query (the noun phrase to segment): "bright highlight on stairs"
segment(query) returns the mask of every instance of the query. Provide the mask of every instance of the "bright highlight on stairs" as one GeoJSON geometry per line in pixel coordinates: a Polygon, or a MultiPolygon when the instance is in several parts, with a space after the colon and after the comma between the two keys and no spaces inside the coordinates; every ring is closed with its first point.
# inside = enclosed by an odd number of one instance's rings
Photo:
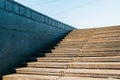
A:
{"type": "Polygon", "coordinates": [[[37,54],[41,54],[43,52],[46,52],[46,56],[45,57],[41,57],[37,56],[38,57],[33,57],[30,59],[36,62],[28,62],[24,64],[28,65],[26,67],[18,68],[16,69],[16,73],[4,76],[3,79],[4,80],[120,80],[120,26],[114,26],[112,27],[99,28],[87,29],[77,29],[72,31],[67,35],[57,45],[59,45],[54,47],[56,49],[51,49],[51,53],[48,53],[49,49],[44,50],[40,51],[41,53],[37,53],[37,54]]]}

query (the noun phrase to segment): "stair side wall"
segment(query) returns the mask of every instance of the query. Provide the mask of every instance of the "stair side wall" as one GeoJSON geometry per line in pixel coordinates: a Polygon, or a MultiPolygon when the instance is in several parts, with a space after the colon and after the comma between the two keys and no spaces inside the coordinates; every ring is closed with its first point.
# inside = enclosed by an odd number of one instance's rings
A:
{"type": "Polygon", "coordinates": [[[20,63],[24,61],[26,58],[35,53],[36,50],[45,48],[48,45],[58,40],[65,35],[65,34],[74,29],[74,28],[68,25],[53,19],[47,16],[37,12],[14,1],[8,0],[0,0],[0,75],[6,74],[6,73],[10,72],[11,69],[15,67],[20,63]]]}

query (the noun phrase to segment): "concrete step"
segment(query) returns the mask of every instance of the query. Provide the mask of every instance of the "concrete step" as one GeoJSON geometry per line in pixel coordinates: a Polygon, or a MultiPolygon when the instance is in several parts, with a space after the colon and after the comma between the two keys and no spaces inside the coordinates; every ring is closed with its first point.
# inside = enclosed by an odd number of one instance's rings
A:
{"type": "MultiPolygon", "coordinates": [[[[84,77],[77,77],[63,76],[59,77],[61,76],[54,76],[40,75],[35,75],[21,74],[10,74],[12,75],[7,75],[3,77],[3,80],[110,80],[108,78],[104,79],[106,78],[98,78],[84,77]]],[[[120,79],[116,79],[114,80],[118,80],[120,79]]],[[[110,79],[111,79],[111,78],[110,77],[110,79]]]]}
{"type": "Polygon", "coordinates": [[[120,70],[108,69],[68,69],[64,72],[64,76],[70,76],[83,77],[90,77],[103,78],[107,78],[111,77],[115,79],[120,79],[120,70]]]}
{"type": "Polygon", "coordinates": [[[59,76],[63,75],[66,76],[71,76],[76,77],[74,76],[79,77],[90,77],[105,78],[111,77],[116,78],[120,78],[120,70],[116,70],[106,69],[59,69],[45,68],[34,68],[24,67],[26,68],[22,68],[16,69],[16,73],[19,74],[25,74],[40,75],[44,75],[59,76]]]}
{"type": "Polygon", "coordinates": [[[42,58],[40,57],[36,58],[34,57],[30,59],[35,60],[38,62],[73,62],[71,61],[75,58],[69,57],[71,58],[67,57],[46,57],[42,58]]]}
{"type": "Polygon", "coordinates": [[[120,48],[118,47],[113,48],[115,47],[111,48],[91,48],[85,49],[81,49],[81,53],[82,51],[83,53],[86,52],[120,52],[120,48]]]}
{"type": "Polygon", "coordinates": [[[89,35],[92,33],[88,32],[72,32],[67,35],[68,36],[75,36],[73,35],[77,36],[75,35],[81,36],[86,35],[84,36],[89,35]]]}
{"type": "Polygon", "coordinates": [[[96,34],[92,36],[92,38],[96,38],[109,37],[120,37],[120,30],[119,32],[113,33],[106,33],[102,34],[104,33],[98,34],[96,34]]]}
{"type": "Polygon", "coordinates": [[[64,63],[50,62],[31,62],[27,63],[24,64],[27,64],[28,67],[41,68],[55,68],[53,69],[57,68],[61,69],[65,69],[69,66],[68,65],[69,62],[64,63]]]}
{"type": "Polygon", "coordinates": [[[63,40],[73,39],[71,40],[79,39],[80,40],[89,38],[87,37],[91,35],[85,36],[79,36],[75,35],[77,36],[68,36],[62,39],[63,40]]]}
{"type": "Polygon", "coordinates": [[[52,53],[46,54],[46,57],[77,57],[78,55],[78,53],[68,53],[62,52],[64,53],[52,53]]]}
{"type": "Polygon", "coordinates": [[[76,38],[78,39],[74,38],[67,38],[65,39],[64,39],[60,42],[79,42],[84,41],[88,38],[76,38]]]}
{"type": "Polygon", "coordinates": [[[69,33],[72,34],[77,33],[84,34],[88,34],[96,30],[94,29],[77,29],[79,30],[74,30],[71,32],[69,33]]]}
{"type": "Polygon", "coordinates": [[[75,49],[71,50],[59,50],[61,49],[57,50],[56,49],[51,51],[53,52],[51,53],[76,53],[81,51],[79,50],[73,50],[75,49]]]}
{"type": "Polygon", "coordinates": [[[92,33],[90,32],[72,32],[66,36],[72,36],[76,35],[74,36],[79,35],[79,36],[86,35],[84,36],[89,35],[92,33]]]}
{"type": "Polygon", "coordinates": [[[68,44],[66,45],[62,44],[63,45],[59,44],[59,45],[55,47],[55,49],[60,48],[80,48],[78,49],[85,48],[89,48],[87,49],[94,48],[115,48],[120,47],[120,41],[115,41],[111,42],[99,42],[93,43],[89,43],[85,45],[84,44],[86,43],[78,44],[80,45],[74,44],[68,44]]]}
{"type": "Polygon", "coordinates": [[[52,53],[46,54],[46,57],[96,57],[109,56],[120,56],[120,52],[93,52],[95,53],[91,52],[87,53],[85,52],[81,52],[83,53],[52,53]]]}
{"type": "Polygon", "coordinates": [[[114,41],[112,42],[102,42],[98,43],[100,42],[96,43],[89,43],[85,45],[84,44],[84,48],[109,48],[116,47],[120,47],[120,41],[114,41]]]}
{"type": "Polygon", "coordinates": [[[72,51],[76,50],[80,50],[80,48],[72,48],[64,47],[66,48],[58,47],[55,49],[53,50],[60,50],[64,51],[71,50],[69,51],[74,50],[72,51]]]}
{"type": "Polygon", "coordinates": [[[73,57],[64,56],[66,57],[62,56],[64,57],[47,57],[43,58],[45,57],[41,58],[42,57],[38,58],[34,58],[36,57],[30,58],[35,61],[36,60],[38,62],[59,62],[57,63],[62,62],[74,62],[72,61],[77,62],[119,62],[120,60],[120,56],[113,56],[99,57],[79,57],[75,58],[74,56],[76,55],[73,55],[73,57]]]}
{"type": "Polygon", "coordinates": [[[75,42],[77,41],[74,41],[70,42],[62,42],[57,45],[77,45],[78,44],[79,45],[84,43],[84,41],[79,41],[75,42]]]}
{"type": "Polygon", "coordinates": [[[65,69],[59,69],[45,68],[35,68],[26,67],[22,68],[16,69],[16,73],[19,74],[26,74],[39,75],[48,75],[51,76],[49,75],[56,76],[61,76],[63,74],[61,73],[65,71],[65,69]]]}
{"type": "Polygon", "coordinates": [[[79,43],[74,43],[68,44],[70,43],[62,44],[57,44],[59,45],[55,47],[69,47],[67,48],[72,47],[82,47],[84,43],[82,41],[81,43],[77,44],[79,43]]]}
{"type": "Polygon", "coordinates": [[[86,57],[84,56],[88,57],[88,56],[92,57],[93,55],[93,57],[104,56],[120,56],[120,53],[118,52],[96,52],[92,53],[94,52],[85,53],[87,52],[83,52],[77,56],[82,57],[86,57]]]}
{"type": "Polygon", "coordinates": [[[74,69],[81,69],[79,68],[84,69],[120,69],[120,62],[74,62],[69,64],[69,68],[74,69]]]}
{"type": "Polygon", "coordinates": [[[68,61],[68,63],[64,63],[50,62],[29,62],[31,63],[27,63],[28,67],[43,68],[57,68],[64,69],[68,68],[73,69],[81,69],[79,68],[84,69],[120,69],[120,62],[73,62],[69,63],[68,61]]]}
{"type": "MultiPolygon", "coordinates": [[[[64,76],[56,80],[110,80],[107,78],[108,79],[102,78],[95,78],[87,77],[89,78],[85,77],[72,77],[68,76],[64,76]]],[[[117,80],[116,78],[115,80],[117,80]]],[[[110,77],[110,79],[111,79],[111,78],[110,77]]],[[[118,80],[119,80],[119,79],[118,78],[118,80]]]]}
{"type": "Polygon", "coordinates": [[[80,48],[84,45],[82,44],[78,45],[59,45],[54,47],[55,49],[60,48],[80,48]]]}
{"type": "Polygon", "coordinates": [[[77,39],[82,38],[86,38],[92,34],[76,34],[78,33],[74,34],[68,35],[63,39],[68,39],[79,38],[77,39]]]}
{"type": "Polygon", "coordinates": [[[75,59],[75,62],[120,62],[120,56],[109,56],[105,57],[80,57],[75,59]]]}
{"type": "Polygon", "coordinates": [[[120,39],[120,37],[107,37],[105,38],[92,38],[87,42],[90,43],[103,42],[108,42],[119,41],[120,39]]]}
{"type": "Polygon", "coordinates": [[[114,29],[112,30],[98,30],[93,34],[96,35],[101,34],[114,33],[119,33],[120,31],[119,29],[114,29]]]}
{"type": "Polygon", "coordinates": [[[3,80],[56,80],[60,77],[58,76],[54,76],[40,75],[35,75],[21,74],[10,74],[12,75],[7,75],[3,77],[3,80]]]}

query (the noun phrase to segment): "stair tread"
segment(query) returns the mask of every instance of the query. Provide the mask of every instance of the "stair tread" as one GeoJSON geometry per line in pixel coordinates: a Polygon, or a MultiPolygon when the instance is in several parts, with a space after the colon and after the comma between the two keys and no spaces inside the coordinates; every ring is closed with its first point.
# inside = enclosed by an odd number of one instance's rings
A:
{"type": "Polygon", "coordinates": [[[90,69],[94,68],[98,68],[103,69],[101,68],[105,68],[109,69],[107,68],[115,69],[119,69],[120,68],[119,65],[120,67],[120,62],[71,62],[73,63],[69,63],[69,67],[73,69],[74,68],[92,68],[90,69]]]}
{"type": "MultiPolygon", "coordinates": [[[[41,59],[46,59],[44,60],[48,59],[48,60],[52,59],[56,59],[67,60],[75,58],[74,56],[73,58],[69,57],[65,58],[67,57],[44,57],[40,58],[42,57],[36,57],[38,58],[34,57],[32,58],[41,59]]],[[[120,58],[120,56],[108,56],[104,57],[80,57],[76,59],[80,59],[89,58],[87,59],[91,58],[89,59],[96,58],[120,58]]]]}
{"type": "Polygon", "coordinates": [[[109,54],[113,54],[117,53],[118,55],[119,51],[118,53],[116,52],[90,52],[84,51],[86,52],[79,52],[73,53],[75,52],[71,53],[70,52],[68,53],[63,53],[65,52],[61,53],[63,52],[59,53],[50,53],[45,55],[80,55],[93,54],[100,55],[98,54],[103,54],[107,53],[109,56],[109,54]]]}
{"type": "Polygon", "coordinates": [[[15,70],[20,71],[28,71],[32,72],[30,71],[41,72],[58,72],[58,73],[65,70],[66,69],[59,69],[47,68],[33,68],[29,67],[26,67],[22,68],[18,68],[15,70]]]}
{"type": "Polygon", "coordinates": [[[26,74],[28,75],[24,74],[10,74],[12,75],[7,75],[3,77],[3,80],[55,80],[59,78],[59,76],[54,76],[40,75],[30,75],[26,74]]]}
{"type": "Polygon", "coordinates": [[[107,80],[109,79],[99,78],[92,78],[80,77],[70,77],[64,76],[66,77],[62,77],[57,80],[107,80]]]}
{"type": "Polygon", "coordinates": [[[55,62],[60,61],[73,61],[71,60],[75,59],[75,61],[120,61],[120,56],[107,56],[105,57],[80,57],[76,58],[72,57],[71,58],[67,57],[56,57],[58,58],[54,57],[50,57],[40,58],[33,58],[41,61],[53,61],[53,62],[57,61],[55,62]]]}
{"type": "Polygon", "coordinates": [[[32,72],[30,71],[37,72],[51,72],[58,73],[62,71],[65,71],[65,73],[70,73],[74,74],[78,73],[82,73],[91,74],[89,73],[96,74],[115,74],[120,75],[120,70],[116,70],[112,69],[114,70],[108,69],[66,69],[68,70],[64,69],[60,69],[46,68],[35,68],[25,67],[23,68],[19,68],[15,70],[20,71],[25,71],[30,72],[28,71],[32,72]]]}
{"type": "Polygon", "coordinates": [[[108,42],[115,41],[119,41],[120,39],[120,37],[108,37],[104,38],[91,38],[88,42],[88,43],[101,42],[108,42]]]}
{"type": "Polygon", "coordinates": [[[62,54],[60,55],[65,54],[74,54],[74,55],[79,53],[75,52],[71,52],[67,53],[63,52],[54,52],[52,53],[48,53],[45,55],[57,54],[62,54]]]}
{"type": "Polygon", "coordinates": [[[73,64],[93,64],[94,65],[99,64],[103,65],[101,64],[107,64],[105,65],[109,64],[107,65],[119,64],[120,66],[120,62],[67,62],[63,63],[51,62],[30,62],[26,64],[45,64],[50,65],[48,64],[55,65],[60,65],[73,64]]]}
{"type": "MultiPolygon", "coordinates": [[[[5,80],[107,80],[109,79],[101,78],[93,78],[79,77],[75,77],[63,76],[65,77],[54,76],[40,75],[35,75],[21,74],[10,74],[12,75],[7,75],[2,78],[5,80]]],[[[115,80],[117,80],[116,78],[115,80]]],[[[119,79],[118,78],[118,80],[119,80],[119,79]]]]}
{"type": "Polygon", "coordinates": [[[68,47],[64,48],[60,47],[62,48],[57,48],[54,50],[80,50],[80,48],[68,48],[70,47],[66,48],[68,47]]]}
{"type": "MultiPolygon", "coordinates": [[[[28,62],[27,64],[54,64],[57,65],[57,64],[65,65],[69,63],[57,63],[57,62],[28,62]]],[[[69,62],[70,63],[70,62],[69,62]]]]}
{"type": "Polygon", "coordinates": [[[93,74],[115,74],[120,75],[120,70],[116,70],[106,69],[69,69],[64,72],[66,73],[72,73],[73,74],[80,73],[93,74]]]}
{"type": "Polygon", "coordinates": [[[114,52],[119,51],[120,51],[120,48],[118,47],[114,47],[116,48],[90,48],[84,49],[86,48],[80,50],[83,51],[85,52],[86,51],[116,51],[114,52]]]}
{"type": "MultiPolygon", "coordinates": [[[[47,60],[48,58],[48,60],[55,59],[68,60],[73,59],[68,57],[67,58],[65,57],[42,57],[44,58],[39,57],[36,59],[43,59],[47,60]]],[[[34,58],[34,57],[33,56],[33,58],[34,58]]]]}
{"type": "Polygon", "coordinates": [[[89,51],[91,52],[86,51],[85,52],[81,52],[80,54],[80,52],[76,53],[56,53],[46,54],[46,57],[72,57],[70,58],[75,57],[101,57],[114,56],[120,56],[120,53],[118,52],[93,52],[89,51]]]}
{"type": "Polygon", "coordinates": [[[100,62],[105,61],[120,61],[120,56],[108,56],[104,57],[80,57],[75,60],[78,61],[90,61],[88,62],[95,61],[102,61],[100,62]]]}
{"type": "Polygon", "coordinates": [[[66,63],[67,62],[62,63],[54,62],[29,62],[31,63],[27,63],[28,68],[29,67],[33,67],[44,68],[67,68],[68,62],[66,63]]]}
{"type": "Polygon", "coordinates": [[[103,68],[107,69],[105,68],[110,69],[120,69],[120,62],[72,62],[74,63],[70,63],[70,68],[91,68],[91,69],[95,68],[100,69],[105,69],[103,68]]]}

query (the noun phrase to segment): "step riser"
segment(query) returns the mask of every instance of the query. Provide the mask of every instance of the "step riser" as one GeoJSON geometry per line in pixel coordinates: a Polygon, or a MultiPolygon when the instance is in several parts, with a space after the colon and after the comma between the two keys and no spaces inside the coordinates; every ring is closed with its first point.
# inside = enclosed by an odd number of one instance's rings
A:
{"type": "Polygon", "coordinates": [[[62,56],[58,55],[48,55],[45,57],[78,57],[75,55],[60,55],[62,56]]]}
{"type": "Polygon", "coordinates": [[[67,47],[62,48],[64,47],[58,47],[55,49],[51,51],[63,50],[62,51],[72,50],[70,51],[75,50],[80,50],[80,48],[69,48],[69,46],[67,47]]]}
{"type": "Polygon", "coordinates": [[[70,65],[70,68],[73,69],[120,69],[120,64],[115,64],[117,65],[111,64],[113,65],[107,64],[98,64],[100,65],[92,64],[77,64],[73,65],[70,65]]]}
{"type": "Polygon", "coordinates": [[[64,54],[66,55],[60,54],[62,55],[52,54],[47,54],[46,57],[100,57],[104,56],[102,57],[107,56],[120,56],[120,54],[115,53],[117,54],[107,54],[109,53],[103,54],[96,54],[92,53],[94,54],[82,54],[76,55],[72,54],[74,55],[70,55],[64,54]]]}
{"type": "Polygon", "coordinates": [[[119,62],[120,60],[120,58],[87,58],[83,59],[76,59],[76,62],[119,62]]]}
{"type": "Polygon", "coordinates": [[[114,29],[110,30],[98,30],[94,33],[97,34],[109,33],[113,33],[120,32],[120,30],[118,29],[114,29]]]}
{"type": "Polygon", "coordinates": [[[80,42],[67,42],[57,44],[59,45],[76,45],[76,47],[79,43],[79,45],[84,43],[84,41],[80,42]]]}
{"type": "Polygon", "coordinates": [[[64,40],[60,42],[63,43],[77,43],[82,41],[82,42],[86,40],[84,39],[85,40],[80,39],[82,40],[77,39],[75,40],[69,39],[71,40],[64,40]]]}
{"type": "Polygon", "coordinates": [[[51,72],[42,72],[38,71],[40,72],[34,71],[36,72],[32,71],[31,72],[29,71],[16,71],[16,73],[21,74],[25,74],[38,75],[47,75],[51,76],[49,75],[57,76],[61,76],[61,73],[51,72]]]}
{"type": "Polygon", "coordinates": [[[41,68],[53,68],[66,69],[69,67],[69,69],[120,69],[120,64],[70,64],[62,65],[58,64],[60,65],[47,64],[47,63],[42,65],[36,64],[32,65],[28,64],[28,67],[41,68]]]}
{"type": "Polygon", "coordinates": [[[79,48],[79,50],[82,46],[83,45],[79,46],[74,46],[70,45],[72,46],[63,46],[55,47],[55,49],[62,48],[67,48],[65,47],[70,48],[79,48]]]}
{"type": "Polygon", "coordinates": [[[114,48],[112,47],[116,48],[114,47],[120,47],[120,43],[110,43],[112,44],[108,43],[107,44],[101,43],[102,44],[99,43],[97,44],[88,44],[83,47],[86,48],[114,48]]]}
{"type": "Polygon", "coordinates": [[[93,35],[92,38],[96,38],[109,37],[120,37],[120,33],[113,33],[109,34],[105,34],[93,35]]]}
{"type": "Polygon", "coordinates": [[[119,52],[120,51],[119,47],[115,47],[117,48],[98,48],[100,49],[93,48],[91,49],[92,48],[86,49],[81,49],[81,52],[119,52]]]}
{"type": "Polygon", "coordinates": [[[63,39],[75,38],[73,37],[78,38],[86,38],[91,34],[82,34],[84,35],[80,34],[72,34],[67,36],[63,39]]]}
{"type": "MultiPolygon", "coordinates": [[[[119,62],[120,60],[120,56],[110,56],[108,57],[76,57],[78,58],[74,57],[69,58],[61,57],[57,57],[59,58],[52,57],[50,58],[51,57],[43,58],[30,58],[30,60],[41,62],[72,62],[74,59],[74,62],[119,62]]],[[[77,55],[73,55],[71,56],[75,56],[77,55]]]]}
{"type": "Polygon", "coordinates": [[[70,48],[68,47],[78,48],[83,46],[83,43],[82,43],[78,45],[72,44],[64,44],[56,46],[56,48],[62,48],[60,47],[70,48]]]}
{"type": "MultiPolygon", "coordinates": [[[[78,59],[73,62],[119,62],[120,62],[120,58],[116,58],[118,59],[78,59]]],[[[36,60],[39,62],[64,62],[62,63],[67,62],[72,62],[74,61],[72,60],[36,60]]]]}
{"type": "Polygon", "coordinates": [[[81,51],[77,50],[79,51],[74,50],[75,51],[52,51],[52,53],[76,53],[81,51]]]}
{"type": "Polygon", "coordinates": [[[115,75],[111,74],[113,75],[100,74],[83,74],[85,73],[77,74],[71,74],[67,73],[63,76],[70,76],[83,77],[87,77],[100,78],[109,78],[110,76],[115,79],[120,79],[120,75],[115,75]]]}
{"type": "Polygon", "coordinates": [[[62,48],[64,49],[60,48],[62,49],[58,48],[56,50],[52,50],[52,52],[60,52],[58,51],[62,52],[60,51],[65,52],[71,52],[76,51],[74,52],[78,51],[77,52],[81,50],[79,49],[71,49],[73,48],[69,49],[66,49],[62,48]]]}
{"type": "Polygon", "coordinates": [[[36,60],[39,62],[72,62],[72,60],[36,60]]]}
{"type": "Polygon", "coordinates": [[[38,58],[40,59],[35,58],[31,58],[28,60],[32,61],[43,62],[64,62],[62,63],[67,62],[72,62],[72,58],[70,59],[46,59],[48,58],[44,59],[38,58]]]}
{"type": "MultiPolygon", "coordinates": [[[[112,34],[105,34],[93,35],[92,38],[102,38],[115,37],[120,37],[120,33],[116,33],[112,34]]],[[[79,39],[77,40],[81,39],[79,40],[87,38],[91,35],[81,35],[83,36],[77,35],[71,35],[66,37],[62,40],[68,40],[73,39],[71,40],[79,39]]]]}
{"type": "Polygon", "coordinates": [[[28,64],[28,67],[39,68],[54,68],[58,69],[56,68],[61,69],[66,69],[67,67],[67,65],[54,65],[50,64],[52,65],[46,64],[39,64],[41,65],[37,64],[33,64],[33,65],[28,64]]]}
{"type": "Polygon", "coordinates": [[[88,42],[88,43],[92,43],[101,42],[111,42],[116,41],[120,41],[120,37],[118,38],[119,37],[115,38],[114,37],[112,38],[103,38],[99,39],[99,38],[94,39],[90,39],[88,42]]]}
{"type": "Polygon", "coordinates": [[[55,80],[59,78],[59,76],[49,76],[45,75],[47,76],[43,75],[30,75],[26,74],[28,75],[24,74],[14,74],[12,75],[8,75],[3,77],[3,80],[55,80]]]}

